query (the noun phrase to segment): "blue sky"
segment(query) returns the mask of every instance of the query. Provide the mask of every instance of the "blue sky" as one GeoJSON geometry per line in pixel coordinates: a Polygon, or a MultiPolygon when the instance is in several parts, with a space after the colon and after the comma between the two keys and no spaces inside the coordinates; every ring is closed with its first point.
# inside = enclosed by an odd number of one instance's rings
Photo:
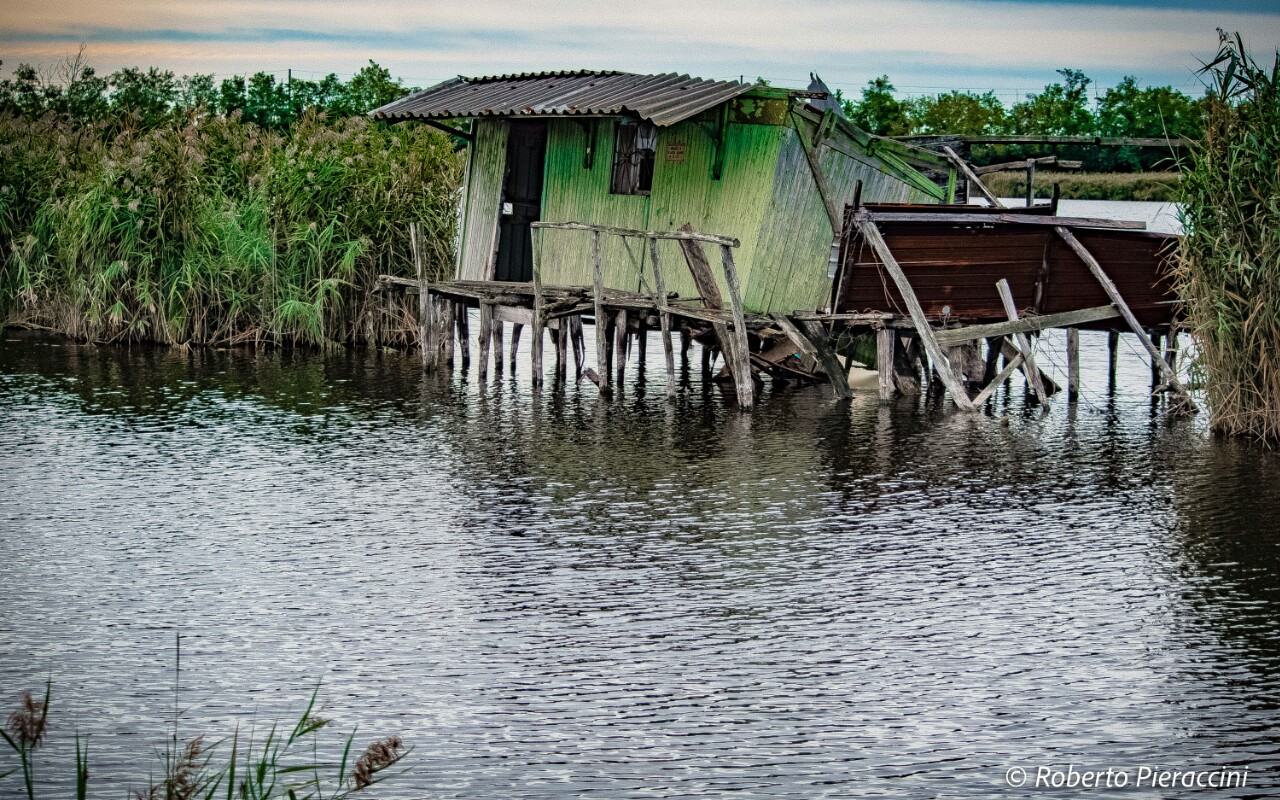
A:
{"type": "Polygon", "coordinates": [[[957,0],[713,0],[526,0],[522,2],[415,0],[206,0],[198,3],[187,0],[0,0],[0,57],[6,74],[20,61],[51,68],[85,44],[87,61],[105,73],[123,66],[161,66],[180,73],[211,72],[220,77],[261,70],[311,79],[332,71],[346,77],[372,58],[411,84],[427,85],[452,76],[564,68],[608,68],[644,72],[678,71],[706,77],[765,77],[781,85],[803,85],[815,70],[832,86],[854,94],[871,77],[887,73],[903,94],[923,94],[952,89],[993,90],[1009,103],[1055,79],[1056,68],[1081,68],[1103,89],[1130,73],[1145,84],[1170,85],[1196,94],[1195,66],[1216,50],[1216,27],[1241,31],[1255,55],[1269,59],[1280,44],[1280,0],[984,0],[980,3],[957,0]]]}

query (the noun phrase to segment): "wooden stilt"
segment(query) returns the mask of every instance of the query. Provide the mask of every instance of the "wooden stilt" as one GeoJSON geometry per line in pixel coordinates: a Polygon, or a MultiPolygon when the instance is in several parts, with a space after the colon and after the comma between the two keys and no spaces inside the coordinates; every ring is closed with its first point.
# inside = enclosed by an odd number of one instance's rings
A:
{"type": "MultiPolygon", "coordinates": [[[[838,399],[846,399],[852,397],[852,392],[849,387],[847,373],[839,361],[830,343],[830,334],[820,321],[800,320],[798,325],[810,347],[802,347],[802,351],[814,358],[827,377],[838,399]]],[[[790,336],[784,325],[784,331],[790,336]]],[[[783,325],[780,319],[778,324],[783,325]]]]}
{"type": "Polygon", "coordinates": [[[1079,337],[1079,330],[1075,328],[1068,328],[1066,332],[1066,341],[1068,372],[1068,400],[1072,402],[1078,400],[1080,386],[1079,337]]]}
{"type": "Polygon", "coordinates": [[[990,384],[997,374],[999,360],[1001,353],[1001,346],[1004,340],[1004,337],[986,337],[987,352],[984,364],[984,368],[982,382],[984,386],[990,384]]]}
{"type": "Polygon", "coordinates": [[[692,337],[687,327],[682,325],[680,332],[681,342],[681,359],[684,366],[688,367],[688,358],[692,343],[692,337]]]}
{"type": "Polygon", "coordinates": [[[609,392],[610,371],[606,365],[608,348],[606,338],[606,328],[607,322],[603,304],[603,284],[601,260],[602,256],[602,233],[594,230],[592,242],[593,272],[593,289],[595,332],[597,354],[598,386],[602,392],[609,392]]]}
{"type": "Polygon", "coordinates": [[[420,356],[423,369],[429,371],[435,367],[436,351],[436,341],[429,286],[419,246],[416,222],[409,222],[409,229],[411,248],[415,266],[418,294],[418,327],[420,356]]]}
{"type": "Polygon", "coordinates": [[[704,344],[701,349],[701,371],[703,380],[708,381],[712,379],[712,372],[714,356],[713,349],[709,346],[704,344]]]}
{"type": "Polygon", "coordinates": [[[583,374],[585,358],[584,332],[580,314],[573,314],[569,319],[575,362],[575,377],[580,378],[583,374]]]}
{"type": "Polygon", "coordinates": [[[1153,330],[1149,334],[1156,354],[1151,356],[1151,386],[1153,390],[1160,386],[1162,373],[1161,366],[1163,358],[1159,353],[1161,345],[1161,337],[1159,333],[1153,330]]]}
{"type": "Polygon", "coordinates": [[[642,375],[646,364],[647,348],[647,336],[648,326],[645,320],[642,312],[637,326],[637,330],[634,339],[634,347],[636,355],[636,363],[642,375]]]}
{"type": "Polygon", "coordinates": [[[536,242],[532,249],[532,261],[533,309],[531,329],[531,379],[533,387],[540,387],[544,381],[544,330],[546,323],[546,302],[541,277],[539,250],[536,242]]]}
{"type": "Polygon", "coordinates": [[[921,382],[919,364],[919,354],[918,339],[911,336],[899,336],[894,351],[894,381],[897,392],[904,395],[915,396],[921,394],[921,382]]]}
{"type": "Polygon", "coordinates": [[[1109,382],[1112,388],[1114,388],[1117,370],[1118,355],[1119,331],[1108,331],[1108,350],[1109,358],[1108,362],[1109,382]]]}
{"type": "Polygon", "coordinates": [[[441,298],[440,302],[441,318],[441,340],[443,347],[443,355],[444,363],[451,368],[454,362],[455,343],[454,338],[454,321],[455,305],[453,301],[441,298]]]}
{"type": "Polygon", "coordinates": [[[734,373],[740,410],[746,411],[752,409],[754,398],[754,384],[750,364],[750,345],[745,319],[740,287],[731,248],[727,245],[720,245],[721,257],[729,295],[734,324],[733,337],[734,341],[733,354],[736,365],[734,373]]]}
{"type": "Polygon", "coordinates": [[[1158,350],[1150,340],[1120,293],[1094,256],[1085,248],[1067,228],[1055,225],[1055,231],[1076,253],[1090,270],[1101,285],[1111,301],[1120,311],[1122,316],[1139,339],[1164,377],[1167,385],[1179,398],[1185,409],[1192,412],[1197,411],[1196,406],[1188,391],[1178,380],[1172,368],[1161,358],[1158,350]]]}
{"type": "MultiPolygon", "coordinates": [[[[667,293],[659,259],[658,242],[651,237],[648,241],[655,284],[656,300],[659,312],[659,319],[664,350],[666,373],[666,395],[668,399],[674,399],[676,394],[673,345],[671,337],[671,327],[667,293]]],[[[682,349],[687,352],[688,333],[684,330],[682,338],[682,349]]]]}
{"type": "Polygon", "coordinates": [[[493,316],[492,305],[485,301],[480,301],[480,310],[479,351],[479,377],[483,380],[488,376],[489,357],[492,340],[493,316]]]}
{"type": "Polygon", "coordinates": [[[569,338],[569,330],[570,326],[568,318],[562,317],[558,320],[558,326],[555,331],[556,353],[556,373],[557,381],[563,386],[566,382],[568,361],[567,346],[569,338]]]}
{"type": "Polygon", "coordinates": [[[614,316],[614,337],[615,365],[617,380],[621,384],[625,373],[626,361],[626,348],[628,332],[628,315],[626,309],[619,309],[614,316]]]}
{"type": "Polygon", "coordinates": [[[928,355],[943,382],[950,391],[957,406],[965,410],[975,410],[966,390],[953,371],[945,355],[933,337],[932,329],[909,281],[873,222],[863,220],[858,224],[864,240],[870,244],[894,281],[907,306],[914,325],[928,355]]]}
{"type": "Polygon", "coordinates": [[[524,325],[517,323],[513,323],[512,325],[508,364],[509,371],[513,376],[516,371],[517,357],[519,345],[524,325]]]}
{"type": "Polygon", "coordinates": [[[469,321],[469,308],[464,302],[456,302],[454,319],[458,346],[461,352],[461,364],[464,370],[469,368],[471,359],[470,350],[469,321]]]}
{"type": "Polygon", "coordinates": [[[503,361],[503,345],[504,323],[495,316],[492,322],[492,328],[494,364],[494,374],[502,374],[504,366],[503,361]]]}
{"type": "Polygon", "coordinates": [[[880,402],[886,402],[892,400],[894,392],[894,352],[896,335],[892,329],[881,329],[876,332],[877,353],[878,390],[880,402]]]}
{"type": "Polygon", "coordinates": [[[1166,329],[1166,333],[1164,354],[1165,360],[1176,373],[1179,347],[1178,336],[1178,331],[1176,326],[1171,325],[1166,329]]]}
{"type": "MultiPolygon", "coordinates": [[[[1015,334],[1019,352],[1023,355],[1023,369],[1035,397],[1039,403],[1047,405],[1048,397],[1038,368],[1035,363],[1030,343],[1026,334],[1022,333],[1015,334]]],[[[1007,316],[1011,322],[1018,320],[1019,315],[1007,280],[1002,278],[997,282],[996,286],[1007,316]]]]}

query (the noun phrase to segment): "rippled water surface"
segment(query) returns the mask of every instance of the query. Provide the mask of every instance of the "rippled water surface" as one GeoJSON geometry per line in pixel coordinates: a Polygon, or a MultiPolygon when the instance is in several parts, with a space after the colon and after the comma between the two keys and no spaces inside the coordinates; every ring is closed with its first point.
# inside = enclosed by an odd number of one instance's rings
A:
{"type": "Polygon", "coordinates": [[[1004,793],[1008,766],[1249,768],[1248,797],[1280,789],[1279,461],[1276,456],[1209,438],[1202,419],[1170,422],[1146,397],[1149,369],[1125,342],[1117,386],[1108,388],[1104,334],[1084,334],[1085,398],[1074,408],[1059,400],[1045,417],[1025,407],[1020,380],[980,416],[920,400],[835,402],[826,388],[767,387],[755,413],[743,416],[693,369],[676,403],[666,403],[655,337],[647,377],[632,366],[620,397],[605,402],[589,383],[532,393],[526,367],[482,383],[473,371],[423,376],[411,355],[297,355],[84,346],[8,332],[0,343],[0,685],[6,700],[53,677],[54,725],[46,775],[68,774],[72,731],[90,735],[94,787],[111,798],[145,781],[174,716],[174,632],[181,632],[181,731],[218,736],[296,714],[316,681],[339,729],[359,727],[358,742],[395,732],[415,747],[410,768],[380,795],[409,798],[695,797],[981,797],[1004,793]]]}

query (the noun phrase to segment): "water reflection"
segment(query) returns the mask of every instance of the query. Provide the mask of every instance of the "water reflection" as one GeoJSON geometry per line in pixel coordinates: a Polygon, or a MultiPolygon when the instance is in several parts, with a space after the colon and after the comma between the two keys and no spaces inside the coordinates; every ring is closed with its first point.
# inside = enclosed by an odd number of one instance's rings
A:
{"type": "Polygon", "coordinates": [[[394,354],[304,355],[82,347],[9,334],[0,346],[0,627],[0,684],[14,690],[53,675],[65,710],[93,739],[101,785],[119,787],[164,736],[172,689],[171,635],[183,630],[187,729],[220,732],[255,708],[258,721],[279,716],[323,677],[332,717],[370,733],[397,732],[416,745],[417,769],[386,792],[401,797],[708,796],[988,796],[1001,791],[1006,766],[1251,766],[1249,789],[1266,794],[1277,785],[1276,505],[1280,465],[1274,455],[1208,439],[1201,420],[1169,422],[1146,400],[1147,366],[1130,357],[1114,393],[1106,393],[1105,337],[1085,338],[1085,399],[1040,415],[1017,388],[998,395],[992,414],[964,415],[926,398],[838,403],[820,388],[766,387],[756,412],[743,416],[693,368],[676,403],[665,402],[660,358],[608,403],[588,385],[532,394],[523,361],[514,376],[423,375],[412,358],[394,354]]]}

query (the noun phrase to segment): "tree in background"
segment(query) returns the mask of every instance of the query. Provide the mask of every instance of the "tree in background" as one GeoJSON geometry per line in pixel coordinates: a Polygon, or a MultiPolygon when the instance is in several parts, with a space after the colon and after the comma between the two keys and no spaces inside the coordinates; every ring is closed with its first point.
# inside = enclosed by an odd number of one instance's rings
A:
{"type": "Polygon", "coordinates": [[[862,93],[861,100],[856,102],[841,98],[845,116],[857,126],[873,134],[885,136],[907,135],[913,131],[908,112],[907,104],[897,99],[894,93],[896,89],[885,74],[869,81],[862,93]]]}
{"type": "Polygon", "coordinates": [[[947,93],[914,99],[908,102],[908,115],[912,125],[912,132],[922,134],[997,135],[1005,129],[1007,114],[1003,104],[992,91],[980,95],[969,92],[952,91],[947,93]]]}
{"type": "Polygon", "coordinates": [[[1057,71],[1065,81],[1047,85],[1042,93],[1029,95],[1026,100],[1013,106],[1008,119],[1010,133],[1054,136],[1077,136],[1094,134],[1096,128],[1094,115],[1089,111],[1087,88],[1093,82],[1082,71],[1066,68],[1057,71]]]}

